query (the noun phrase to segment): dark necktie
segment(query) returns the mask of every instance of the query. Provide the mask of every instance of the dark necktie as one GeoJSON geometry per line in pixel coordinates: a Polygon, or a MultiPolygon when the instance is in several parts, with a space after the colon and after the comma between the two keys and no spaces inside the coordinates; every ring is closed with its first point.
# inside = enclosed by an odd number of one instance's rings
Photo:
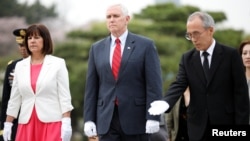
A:
{"type": "Polygon", "coordinates": [[[205,75],[207,81],[208,81],[209,75],[209,65],[208,58],[209,52],[208,54],[205,50],[203,53],[204,59],[203,64],[203,68],[205,75]]]}
{"type": "Polygon", "coordinates": [[[116,46],[114,50],[112,62],[112,71],[115,79],[117,80],[118,75],[120,66],[121,58],[121,50],[120,41],[118,37],[115,41],[116,42],[116,46]]]}

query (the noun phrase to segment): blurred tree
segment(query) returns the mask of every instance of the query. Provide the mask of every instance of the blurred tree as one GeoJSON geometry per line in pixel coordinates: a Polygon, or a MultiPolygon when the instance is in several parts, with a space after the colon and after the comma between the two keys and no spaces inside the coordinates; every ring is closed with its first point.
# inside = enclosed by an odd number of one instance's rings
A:
{"type": "MultiPolygon", "coordinates": [[[[184,36],[186,31],[186,20],[189,14],[195,11],[199,11],[199,8],[191,6],[180,6],[178,7],[170,3],[170,4],[149,5],[149,6],[142,9],[140,13],[133,15],[128,27],[129,31],[147,36],[154,40],[158,51],[161,63],[164,89],[164,93],[175,77],[179,66],[178,64],[182,54],[188,50],[194,48],[191,42],[186,40],[184,36]]],[[[73,104],[75,108],[72,113],[72,121],[74,132],[77,132],[83,135],[83,101],[87,68],[88,54],[89,49],[94,42],[105,37],[109,34],[105,22],[92,23],[92,28],[88,30],[76,29],[67,33],[67,40],[56,44],[55,51],[55,55],[65,58],[69,70],[70,84],[73,104]]],[[[234,47],[238,46],[243,37],[243,33],[244,32],[232,29],[222,29],[218,28],[215,34],[215,39],[228,45],[234,47]]],[[[221,12],[209,12],[214,18],[216,22],[216,25],[226,20],[225,14],[221,12]]],[[[87,141],[86,136],[79,140],[87,141]]]]}
{"type": "Polygon", "coordinates": [[[1,0],[0,3],[0,7],[1,11],[0,13],[0,17],[6,17],[15,16],[21,14],[17,11],[21,10],[20,9],[19,10],[20,6],[17,2],[17,0],[1,0]]]}
{"type": "Polygon", "coordinates": [[[240,42],[243,40],[244,36],[244,32],[242,30],[226,29],[221,29],[223,30],[218,29],[215,33],[214,37],[220,42],[225,44],[226,45],[233,47],[238,47],[240,42]]]}
{"type": "Polygon", "coordinates": [[[27,7],[27,9],[23,11],[23,16],[25,16],[27,21],[27,23],[34,23],[39,22],[44,19],[47,18],[53,18],[58,16],[58,15],[55,11],[55,5],[52,5],[52,6],[48,8],[44,6],[40,3],[40,0],[36,0],[36,2],[32,5],[27,7]]]}
{"type": "Polygon", "coordinates": [[[46,18],[53,17],[57,17],[58,15],[55,11],[55,5],[52,5],[52,6],[48,8],[44,6],[40,3],[40,0],[36,0],[35,3],[29,6],[26,1],[24,4],[17,3],[19,2],[16,0],[1,0],[0,3],[0,7],[1,11],[0,13],[0,17],[9,17],[14,16],[21,17],[25,17],[27,23],[29,24],[37,22],[39,22],[44,19],[46,18]]]}

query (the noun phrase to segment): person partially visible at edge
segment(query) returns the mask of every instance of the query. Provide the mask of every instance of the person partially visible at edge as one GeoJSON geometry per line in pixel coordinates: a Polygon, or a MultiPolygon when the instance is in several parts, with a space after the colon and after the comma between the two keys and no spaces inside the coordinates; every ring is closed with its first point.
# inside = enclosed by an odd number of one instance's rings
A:
{"type": "Polygon", "coordinates": [[[166,114],[166,120],[168,132],[168,137],[169,137],[167,141],[188,141],[187,122],[187,115],[186,111],[189,104],[190,99],[190,95],[189,88],[187,88],[184,93],[178,100],[170,112],[166,114]]]}
{"type": "Polygon", "coordinates": [[[99,141],[149,141],[149,135],[159,131],[159,126],[160,116],[153,116],[148,114],[147,110],[150,106],[150,103],[154,101],[162,98],[162,81],[160,61],[156,47],[153,40],[146,37],[129,32],[127,28],[130,18],[127,8],[121,4],[116,4],[109,7],[106,12],[106,23],[110,34],[102,40],[96,42],[91,46],[89,54],[87,75],[84,98],[84,132],[86,136],[91,137],[98,136],[99,141]],[[113,53],[116,48],[122,48],[116,53],[117,57],[117,64],[113,63],[113,53]],[[111,70],[117,68],[115,72],[111,70]]]}
{"type": "Polygon", "coordinates": [[[186,88],[189,87],[190,93],[190,101],[187,110],[187,127],[189,140],[196,141],[212,140],[212,128],[219,125],[225,128],[235,128],[248,125],[249,121],[249,103],[248,88],[242,60],[240,55],[236,48],[225,46],[214,39],[215,25],[214,19],[207,13],[198,11],[191,14],[187,19],[186,28],[187,29],[186,38],[192,42],[195,48],[190,50],[183,54],[179,64],[179,68],[176,79],[170,86],[163,99],[161,100],[152,102],[149,111],[150,115],[159,115],[165,112],[169,112],[178,100],[183,94],[186,88]]]}
{"type": "MultiPolygon", "coordinates": [[[[21,56],[21,58],[13,61],[12,59],[10,62],[9,62],[5,71],[5,73],[3,85],[2,97],[1,112],[0,119],[1,125],[1,136],[3,131],[5,119],[6,119],[6,114],[7,106],[10,96],[13,79],[13,75],[15,68],[17,62],[22,60],[27,57],[28,57],[28,53],[24,43],[24,38],[26,33],[26,29],[24,28],[18,28],[20,29],[16,29],[13,31],[13,35],[16,37],[16,41],[18,45],[18,50],[21,56]]],[[[15,137],[17,128],[17,120],[16,118],[13,122],[12,134],[11,139],[15,141],[15,137]]],[[[4,140],[3,139],[2,136],[0,137],[0,141],[4,140]]]]}
{"type": "Polygon", "coordinates": [[[16,65],[10,99],[8,103],[6,120],[4,126],[3,136],[5,141],[11,140],[11,129],[13,125],[13,120],[17,117],[20,109],[20,113],[18,119],[18,127],[16,137],[16,141],[70,141],[71,136],[72,134],[71,119],[70,115],[73,108],[71,101],[71,97],[69,85],[69,78],[65,60],[61,58],[52,55],[53,51],[53,45],[50,33],[46,26],[42,24],[32,24],[27,28],[27,32],[25,38],[25,43],[29,56],[16,64],[16,65]]]}
{"type": "MultiPolygon", "coordinates": [[[[249,102],[250,100],[250,40],[246,40],[242,42],[241,43],[239,47],[239,51],[241,55],[245,69],[245,75],[247,80],[249,95],[249,102]]],[[[249,115],[249,126],[250,124],[250,113],[249,115]]],[[[249,106],[250,108],[250,103],[249,106]]]]}

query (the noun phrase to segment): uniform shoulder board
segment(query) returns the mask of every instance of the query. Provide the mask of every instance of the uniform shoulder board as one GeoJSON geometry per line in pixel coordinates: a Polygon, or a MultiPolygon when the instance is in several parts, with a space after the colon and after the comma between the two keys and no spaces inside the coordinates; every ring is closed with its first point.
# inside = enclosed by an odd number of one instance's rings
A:
{"type": "Polygon", "coordinates": [[[13,61],[14,60],[10,60],[8,63],[9,66],[13,61]]]}

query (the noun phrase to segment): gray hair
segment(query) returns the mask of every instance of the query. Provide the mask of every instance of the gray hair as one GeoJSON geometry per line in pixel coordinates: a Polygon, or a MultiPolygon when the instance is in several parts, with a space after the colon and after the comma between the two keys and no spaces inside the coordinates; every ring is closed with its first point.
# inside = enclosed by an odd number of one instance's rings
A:
{"type": "Polygon", "coordinates": [[[126,6],[122,4],[115,4],[109,7],[117,6],[120,7],[122,12],[124,16],[129,16],[129,14],[128,10],[126,6]]]}
{"type": "Polygon", "coordinates": [[[207,13],[205,12],[198,11],[193,13],[188,17],[187,21],[192,21],[195,17],[199,17],[202,21],[203,22],[203,26],[204,28],[215,27],[215,23],[213,17],[207,13]]]}

